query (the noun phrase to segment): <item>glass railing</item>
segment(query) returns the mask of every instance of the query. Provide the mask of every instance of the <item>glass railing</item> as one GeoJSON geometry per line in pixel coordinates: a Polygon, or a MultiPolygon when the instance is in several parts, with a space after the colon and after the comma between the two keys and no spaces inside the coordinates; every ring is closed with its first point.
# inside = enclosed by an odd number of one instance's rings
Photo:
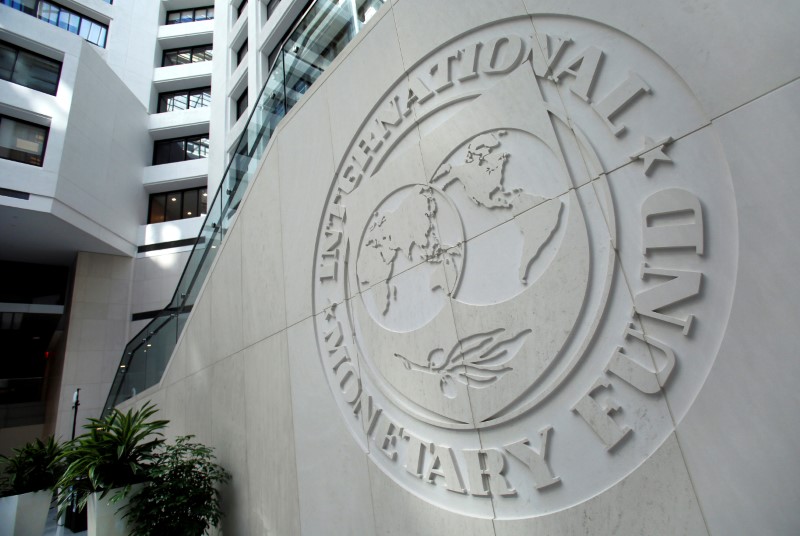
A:
{"type": "MultiPolygon", "coordinates": [[[[105,416],[115,406],[159,382],[173,352],[189,314],[244,194],[253,177],[255,170],[278,123],[383,3],[384,0],[317,0],[311,3],[284,40],[236,147],[235,153],[211,202],[196,243],[191,252],[175,292],[169,304],[130,341],[126,347],[102,412],[105,416]]],[[[277,180],[277,177],[265,177],[261,180],[277,180]]]]}

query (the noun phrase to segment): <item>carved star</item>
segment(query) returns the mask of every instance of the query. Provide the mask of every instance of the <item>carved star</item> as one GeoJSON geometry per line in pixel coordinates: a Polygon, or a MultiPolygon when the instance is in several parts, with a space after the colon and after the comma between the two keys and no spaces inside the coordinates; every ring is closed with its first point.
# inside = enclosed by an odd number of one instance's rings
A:
{"type": "Polygon", "coordinates": [[[329,305],[324,309],[326,320],[330,320],[334,318],[335,318],[335,311],[338,304],[336,303],[332,303],[329,299],[328,301],[329,305]]]}
{"type": "Polygon", "coordinates": [[[646,176],[650,176],[653,167],[655,163],[660,161],[667,162],[672,162],[671,158],[664,153],[664,146],[674,141],[671,137],[666,138],[656,143],[651,137],[644,136],[644,148],[629,157],[631,161],[639,159],[644,161],[644,172],[646,176]]]}

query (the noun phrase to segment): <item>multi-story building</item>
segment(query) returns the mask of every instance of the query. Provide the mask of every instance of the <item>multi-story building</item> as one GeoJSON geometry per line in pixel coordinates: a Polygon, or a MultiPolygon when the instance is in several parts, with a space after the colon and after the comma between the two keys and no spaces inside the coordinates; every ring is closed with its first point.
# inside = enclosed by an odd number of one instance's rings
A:
{"type": "Polygon", "coordinates": [[[100,413],[126,342],[169,302],[207,211],[207,198],[215,192],[260,89],[269,71],[270,55],[306,5],[305,1],[280,0],[235,2],[92,0],[53,2],[34,0],[4,0],[0,5],[0,109],[2,136],[0,159],[0,243],[3,358],[1,376],[3,403],[2,435],[13,445],[20,437],[48,433],[70,436],[72,424],[71,399],[80,387],[79,423],[100,413]],[[103,284],[81,288],[86,273],[106,275],[103,284]]]}

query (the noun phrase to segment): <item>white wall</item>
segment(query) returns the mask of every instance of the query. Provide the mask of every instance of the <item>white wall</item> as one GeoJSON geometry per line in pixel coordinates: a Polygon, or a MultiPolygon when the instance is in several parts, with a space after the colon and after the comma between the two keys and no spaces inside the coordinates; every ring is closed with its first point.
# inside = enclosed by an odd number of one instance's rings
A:
{"type": "MultiPolygon", "coordinates": [[[[717,2],[685,10],[657,2],[640,2],[623,10],[609,2],[493,2],[397,0],[383,9],[282,123],[224,243],[161,383],[123,407],[153,399],[171,422],[169,435],[192,433],[211,446],[235,478],[225,490],[224,532],[300,534],[790,534],[799,532],[796,397],[797,291],[792,283],[798,190],[792,185],[799,160],[790,143],[796,138],[800,91],[795,53],[800,43],[793,26],[800,12],[784,3],[717,2]],[[545,62],[549,34],[574,40],[552,68],[591,45],[605,51],[595,82],[588,85],[583,63],[556,82],[543,76],[523,94],[509,90],[500,101],[447,101],[469,88],[478,96],[494,95],[519,80],[531,80],[530,68],[494,75],[484,62],[478,75],[444,85],[400,121],[408,136],[395,147],[391,135],[382,151],[393,153],[382,170],[341,195],[346,217],[332,225],[358,246],[362,229],[348,227],[370,216],[396,185],[427,181],[461,141],[469,140],[491,111],[515,129],[533,117],[567,116],[556,128],[568,175],[576,181],[561,197],[571,214],[585,213],[592,259],[563,266],[566,277],[543,289],[541,303],[554,305],[550,315],[535,315],[539,302],[494,314],[477,311],[487,330],[528,321],[543,345],[572,333],[563,348],[586,332],[563,328],[563,314],[575,292],[602,318],[573,369],[554,359],[545,369],[563,371],[548,398],[510,421],[482,429],[443,430],[437,408],[423,418],[417,408],[447,404],[421,371],[409,381],[402,368],[390,368],[402,330],[366,331],[371,322],[365,315],[339,340],[325,331],[347,323],[373,291],[352,275],[349,290],[319,279],[329,258],[318,256],[333,184],[348,188],[342,177],[365,121],[419,76],[432,88],[431,67],[477,39],[489,50],[492,37],[535,35],[533,57],[545,62]],[[528,437],[538,472],[530,471],[506,448],[504,478],[516,487],[516,495],[486,497],[444,489],[452,483],[431,471],[431,454],[454,446],[463,484],[467,477],[462,448],[475,449],[528,437]],[[641,221],[646,200],[678,187],[701,201],[703,231],[680,239],[704,240],[705,248],[648,248],[641,221]],[[367,389],[391,422],[439,446],[424,454],[432,484],[411,476],[405,468],[410,442],[361,427],[348,400],[354,385],[367,389]],[[702,274],[700,291],[657,310],[674,318],[666,321],[647,311],[641,297],[657,284],[641,275],[643,263],[702,274]],[[637,368],[609,370],[618,346],[637,359],[624,334],[628,322],[674,350],[677,366],[660,379],[651,372],[664,369],[664,356],[648,349],[637,368]],[[640,75],[651,88],[609,117],[613,125],[627,124],[627,132],[616,136],[597,110],[630,71],[640,75]],[[327,345],[348,348],[353,373],[337,379],[340,355],[332,363],[327,345]],[[649,165],[638,150],[654,146],[646,139],[673,138],[649,165]],[[582,265],[591,275],[610,265],[609,273],[580,288],[582,265]],[[549,474],[561,477],[560,483],[537,489],[549,474]],[[547,424],[552,425],[548,454],[542,433],[547,424]],[[609,382],[611,389],[591,389],[596,379],[609,382]],[[675,328],[693,313],[692,329],[675,328]],[[630,425],[625,441],[610,437],[630,425]]],[[[456,298],[444,300],[443,329],[407,344],[423,359],[429,347],[474,324],[456,298]]],[[[467,414],[477,414],[494,402],[469,385],[467,414]]],[[[505,224],[527,226],[524,212],[485,232],[503,245],[505,224]]],[[[341,249],[336,283],[351,275],[357,261],[341,249]]],[[[554,236],[542,249],[543,260],[560,242],[579,252],[581,240],[554,236]]],[[[514,361],[504,386],[532,372],[522,361],[514,361]]],[[[551,381],[545,372],[519,400],[551,381]]],[[[525,157],[515,151],[508,161],[508,174],[525,157]]],[[[680,211],[668,223],[696,223],[680,211]]],[[[483,260],[511,258],[503,248],[483,260]]],[[[487,278],[483,285],[499,291],[498,278],[487,278]]],[[[446,460],[434,468],[453,477],[446,460]]],[[[590,325],[584,311],[574,325],[590,325]]],[[[475,215],[464,228],[487,221],[475,215]]],[[[466,242],[477,249],[479,235],[466,242]]]]}

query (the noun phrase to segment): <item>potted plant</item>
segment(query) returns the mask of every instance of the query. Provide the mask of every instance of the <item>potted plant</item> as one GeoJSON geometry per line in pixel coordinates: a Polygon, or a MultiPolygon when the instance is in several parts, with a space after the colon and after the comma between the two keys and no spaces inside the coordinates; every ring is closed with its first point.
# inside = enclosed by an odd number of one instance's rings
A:
{"type": "Polygon", "coordinates": [[[0,536],[43,533],[54,487],[59,478],[61,468],[57,462],[62,451],[62,447],[52,436],[46,440],[37,439],[15,450],[12,457],[0,456],[2,471],[0,478],[0,520],[0,536]]]}
{"type": "Polygon", "coordinates": [[[149,481],[130,501],[126,515],[137,536],[158,536],[166,534],[177,536],[199,536],[206,533],[209,528],[217,526],[221,518],[219,485],[229,481],[231,477],[222,467],[216,464],[212,449],[201,444],[191,442],[193,436],[182,436],[172,445],[165,446],[159,453],[156,462],[149,469],[149,481]]]}
{"type": "Polygon", "coordinates": [[[154,463],[156,448],[164,442],[161,431],[169,421],[150,419],[158,410],[149,401],[140,410],[123,413],[115,409],[105,419],[90,419],[84,427],[87,432],[67,444],[61,457],[65,465],[64,473],[58,482],[59,492],[59,516],[76,501],[79,511],[88,505],[88,536],[128,536],[124,520],[118,512],[124,509],[133,486],[144,482],[148,477],[150,466],[154,463]]]}

